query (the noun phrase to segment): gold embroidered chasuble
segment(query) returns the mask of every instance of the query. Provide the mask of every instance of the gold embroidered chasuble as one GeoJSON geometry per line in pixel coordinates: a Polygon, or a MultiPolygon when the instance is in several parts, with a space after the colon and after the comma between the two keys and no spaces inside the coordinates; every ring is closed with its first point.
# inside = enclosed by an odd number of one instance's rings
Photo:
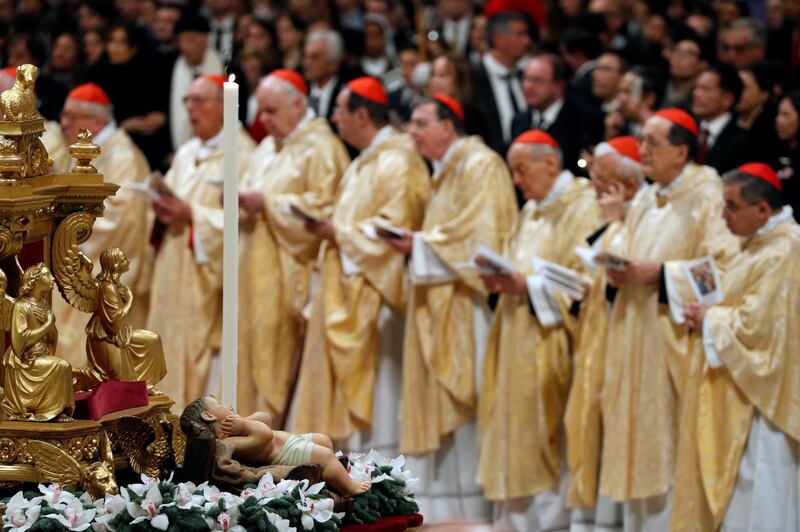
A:
{"type": "MultiPolygon", "coordinates": [[[[601,409],[604,425],[599,492],[614,500],[623,501],[665,494],[672,484],[677,433],[678,398],[688,370],[687,361],[691,346],[686,326],[672,321],[668,305],[658,303],[658,285],[636,286],[626,283],[618,291],[609,319],[601,409]]],[[[625,237],[615,252],[627,257],[662,262],[666,276],[683,277],[676,262],[711,255],[721,271],[730,256],[738,251],[738,240],[730,234],[721,216],[723,203],[720,178],[713,168],[689,163],[674,183],[660,194],[661,186],[652,185],[635,200],[626,219],[625,237]]]]}
{"type": "MultiPolygon", "coordinates": [[[[132,289],[134,302],[126,322],[136,328],[143,327],[147,316],[150,276],[153,261],[149,237],[154,217],[149,201],[125,186],[132,183],[145,183],[150,171],[146,158],[123,129],[115,127],[108,137],[101,142],[101,155],[92,162],[107,181],[120,186],[116,194],[105,199],[103,216],[96,219],[89,239],[79,247],[95,265],[95,273],[99,271],[99,255],[105,248],[120,247],[130,262],[130,269],[122,275],[121,281],[132,289]]],[[[58,353],[75,367],[86,366],[86,327],[92,315],[74,308],[61,297],[54,297],[52,306],[59,332],[58,353]]]]}
{"type": "Polygon", "coordinates": [[[433,191],[421,230],[418,235],[452,271],[452,281],[411,285],[406,315],[404,342],[401,414],[400,451],[406,453],[425,453],[439,448],[439,440],[476,416],[475,352],[478,346],[473,345],[473,304],[484,304],[487,294],[475,270],[456,269],[456,264],[468,262],[480,243],[498,251],[512,226],[516,215],[516,204],[511,177],[503,160],[476,136],[457,140],[450,158],[433,180],[433,191]]]}
{"type": "Polygon", "coordinates": [[[324,243],[321,250],[320,278],[312,296],[312,306],[290,421],[290,430],[295,433],[322,432],[334,439],[344,439],[371,426],[374,385],[378,361],[379,336],[378,317],[382,304],[387,304],[395,311],[402,311],[405,299],[403,285],[404,258],[383,241],[367,236],[375,218],[381,218],[396,226],[416,230],[421,222],[430,191],[430,179],[424,162],[417,153],[411,138],[392,129],[386,136],[354,159],[342,178],[332,218],[336,243],[324,243]]]}
{"type": "MultiPolygon", "coordinates": [[[[220,347],[222,300],[223,213],[221,198],[223,187],[223,148],[220,142],[209,149],[202,146],[199,138],[193,138],[177,151],[171,167],[164,179],[175,195],[190,204],[192,211],[192,226],[172,225],[166,230],[153,266],[150,310],[146,328],[161,334],[167,362],[167,374],[158,387],[174,400],[178,410],[204,393],[212,355],[220,347]]],[[[254,145],[248,134],[240,127],[238,142],[239,152],[239,176],[247,168],[254,145]]]]}
{"type": "Polygon", "coordinates": [[[704,324],[722,365],[714,369],[707,364],[702,340],[695,342],[682,412],[672,525],[673,530],[716,530],[721,525],[734,491],[755,410],[793,440],[800,440],[800,398],[797,392],[800,381],[800,336],[796,324],[800,309],[800,263],[796,260],[800,249],[800,227],[791,219],[745,241],[741,254],[735,258],[722,278],[723,302],[708,309],[704,324]]]}
{"type": "MultiPolygon", "coordinates": [[[[484,363],[479,409],[480,453],[478,480],[483,485],[485,497],[490,500],[505,500],[530,496],[551,488],[561,477],[560,432],[571,379],[570,328],[569,299],[557,294],[562,322],[551,327],[543,327],[530,309],[529,294],[501,295],[495,313],[484,363]]],[[[531,261],[535,256],[580,272],[584,268],[574,248],[584,243],[586,238],[600,226],[600,215],[595,193],[586,179],[574,177],[561,196],[542,206],[532,201],[527,202],[520,214],[517,228],[507,244],[506,253],[519,271],[527,275],[537,274],[531,261]]]]}
{"type": "Polygon", "coordinates": [[[331,214],[337,185],[349,161],[345,146],[333,133],[325,119],[315,118],[298,125],[298,129],[278,142],[272,137],[264,138],[254,153],[242,184],[244,191],[262,191],[265,197],[266,214],[254,217],[243,217],[240,222],[239,332],[237,406],[242,412],[267,411],[276,416],[284,416],[297,352],[302,341],[303,326],[301,312],[307,302],[311,269],[319,244],[318,239],[306,229],[298,218],[286,212],[290,202],[327,219],[331,214]]]}
{"type": "MultiPolygon", "coordinates": [[[[591,287],[581,305],[573,346],[573,377],[564,419],[569,475],[567,503],[570,507],[592,507],[596,505],[602,440],[602,421],[600,409],[600,397],[603,387],[603,371],[609,312],[609,303],[606,297],[607,277],[605,268],[598,267],[592,278],[591,287]]],[[[607,227],[596,244],[598,251],[609,251],[616,239],[623,238],[624,221],[613,221],[607,227]]]]}

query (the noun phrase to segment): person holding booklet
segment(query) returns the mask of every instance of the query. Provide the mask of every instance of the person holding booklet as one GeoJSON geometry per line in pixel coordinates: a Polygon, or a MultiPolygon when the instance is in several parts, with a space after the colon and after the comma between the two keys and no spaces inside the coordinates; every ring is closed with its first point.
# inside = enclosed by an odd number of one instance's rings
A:
{"type": "Polygon", "coordinates": [[[278,427],[283,425],[302,343],[304,324],[302,312],[309,299],[311,268],[318,251],[320,239],[307,230],[295,211],[307,212],[324,219],[331,215],[337,186],[349,160],[345,147],[329,126],[327,120],[319,117],[308,107],[306,82],[298,72],[279,68],[261,80],[255,94],[259,107],[259,118],[268,134],[256,149],[243,179],[239,200],[243,215],[240,221],[240,290],[237,404],[244,411],[264,410],[270,413],[278,427]]]}
{"type": "MultiPolygon", "coordinates": [[[[223,76],[206,74],[193,81],[184,100],[194,137],[178,149],[169,170],[158,187],[161,192],[152,204],[157,219],[166,226],[154,264],[150,297],[151,304],[146,329],[161,333],[167,363],[167,374],[158,387],[176,402],[178,410],[206,392],[216,390],[217,382],[213,368],[219,356],[221,335],[222,298],[223,214],[222,201],[223,165],[223,76]]],[[[247,166],[254,145],[246,131],[240,127],[238,132],[239,176],[247,166]]]]}
{"type": "Polygon", "coordinates": [[[288,418],[288,429],[294,433],[317,432],[328,434],[334,440],[351,439],[341,444],[352,450],[367,451],[372,447],[389,456],[397,451],[397,397],[402,322],[399,317],[405,305],[403,283],[404,261],[375,231],[375,222],[380,219],[395,227],[414,229],[419,228],[430,191],[430,180],[424,161],[416,152],[412,139],[388,125],[388,95],[378,79],[362,77],[349,82],[337,97],[333,119],[343,140],[362,151],[347,168],[341,180],[330,218],[317,218],[325,213],[314,211],[313,218],[305,222],[306,229],[322,239],[319,279],[312,295],[312,304],[295,392],[288,418]]]}
{"type": "Polygon", "coordinates": [[[714,169],[693,163],[698,128],[693,118],[680,109],[663,109],[645,122],[640,150],[645,175],[653,181],[633,202],[625,218],[625,230],[610,251],[629,261],[618,269],[606,268],[610,284],[618,289],[608,322],[604,378],[601,400],[603,436],[599,493],[623,504],[624,527],[636,530],[669,530],[677,432],[678,402],[685,382],[687,354],[692,346],[679,301],[686,301],[693,294],[683,267],[688,260],[711,255],[721,268],[727,259],[738,250],[738,243],[725,226],[721,215],[723,206],[721,180],[714,169]]]}
{"type": "Polygon", "coordinates": [[[574,343],[573,361],[574,373],[565,414],[565,428],[569,474],[567,504],[574,508],[573,521],[609,529],[620,526],[622,509],[597,493],[603,425],[600,413],[600,394],[602,390],[606,334],[613,288],[608,285],[605,267],[624,267],[625,259],[610,262],[602,258],[623,236],[627,214],[635,195],[641,191],[644,181],[638,142],[632,135],[613,138],[598,145],[595,149],[590,173],[602,213],[603,226],[587,238],[582,247],[575,250],[593,272],[591,286],[581,305],[574,343]]]}
{"type": "Polygon", "coordinates": [[[417,496],[428,523],[457,518],[489,518],[490,511],[475,482],[474,460],[462,459],[475,456],[478,379],[489,321],[487,293],[475,270],[461,267],[481,244],[498,251],[514,222],[516,204],[512,182],[504,161],[479,138],[464,136],[463,111],[459,101],[442,93],[417,102],[412,112],[409,131],[420,153],[433,163],[432,192],[420,230],[389,241],[396,250],[411,255],[408,265],[410,284],[404,338],[400,451],[408,456],[409,467],[421,477],[417,496]]]}
{"type": "Polygon", "coordinates": [[[564,444],[562,419],[571,381],[570,343],[575,321],[570,311],[573,301],[563,290],[547,280],[542,268],[547,260],[569,270],[570,277],[585,269],[574,249],[601,225],[600,214],[595,192],[587,179],[575,177],[569,170],[564,170],[561,151],[555,140],[543,130],[530,130],[515,138],[508,152],[508,163],[515,183],[522,191],[526,200],[513,231],[504,247],[504,253],[517,270],[512,273],[482,275],[481,279],[488,291],[500,294],[486,350],[479,399],[479,482],[483,485],[486,498],[495,502],[495,529],[519,531],[567,529],[571,520],[565,499],[566,470],[563,466],[564,444]]]}
{"type": "MultiPolygon", "coordinates": [[[[126,321],[135,328],[144,328],[147,315],[150,272],[152,265],[152,252],[148,239],[153,224],[154,216],[147,199],[133,189],[136,185],[144,186],[150,172],[146,158],[124,129],[118,127],[114,120],[112,102],[103,89],[94,83],[86,83],[76,87],[69,93],[61,115],[61,122],[68,144],[77,143],[81,127],[93,134],[93,142],[101,147],[101,154],[93,163],[106,181],[119,185],[120,189],[105,201],[103,216],[97,218],[92,229],[92,237],[81,245],[81,250],[95,264],[99,264],[100,252],[111,247],[120,247],[130,262],[129,270],[123,274],[121,282],[133,290],[134,304],[126,321]]],[[[53,297],[52,306],[59,330],[58,354],[71,363],[74,368],[86,366],[86,334],[84,330],[91,316],[73,307],[62,297],[53,297]]]]}
{"type": "Polygon", "coordinates": [[[761,163],[748,163],[723,175],[724,217],[730,232],[744,239],[742,249],[722,276],[722,301],[712,306],[693,301],[684,305],[684,318],[698,340],[693,343],[681,414],[672,530],[800,530],[798,455],[800,436],[800,398],[796,392],[800,376],[800,333],[796,323],[800,308],[800,263],[797,258],[800,247],[800,228],[793,218],[792,208],[784,203],[780,180],[770,167],[761,163]]]}

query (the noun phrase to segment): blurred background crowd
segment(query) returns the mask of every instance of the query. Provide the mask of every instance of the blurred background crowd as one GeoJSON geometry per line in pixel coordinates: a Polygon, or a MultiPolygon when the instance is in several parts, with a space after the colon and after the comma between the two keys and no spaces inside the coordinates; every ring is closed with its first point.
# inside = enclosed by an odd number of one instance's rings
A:
{"type": "Polygon", "coordinates": [[[115,118],[145,153],[152,168],[168,169],[172,152],[192,136],[182,99],[193,79],[205,73],[234,73],[242,84],[240,116],[257,142],[266,134],[259,121],[253,92],[260,78],[279,67],[299,70],[309,82],[311,107],[329,119],[337,93],[346,81],[365,74],[381,78],[389,92],[394,123],[407,122],[413,98],[433,92],[452,94],[464,104],[467,133],[480,135],[496,150],[503,153],[515,134],[535,126],[551,133],[563,148],[566,162],[579,174],[586,166],[581,154],[606,137],[639,133],[649,114],[661,107],[681,107],[690,111],[701,125],[697,159],[724,172],[746,161],[760,160],[772,164],[786,182],[787,195],[798,213],[793,175],[800,171],[798,136],[800,37],[800,0],[658,0],[243,0],[0,0],[0,55],[6,68],[29,62],[41,67],[37,87],[41,114],[57,121],[67,94],[77,84],[91,80],[106,90],[113,104],[115,118]]]}

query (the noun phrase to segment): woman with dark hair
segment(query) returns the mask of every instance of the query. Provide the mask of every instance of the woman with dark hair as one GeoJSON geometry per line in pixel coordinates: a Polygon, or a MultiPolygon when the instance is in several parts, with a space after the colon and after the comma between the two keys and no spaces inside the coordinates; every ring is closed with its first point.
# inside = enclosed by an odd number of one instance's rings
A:
{"type": "Polygon", "coordinates": [[[778,157],[776,166],[778,175],[781,180],[785,201],[793,208],[795,220],[800,220],[800,89],[786,95],[780,102],[775,120],[776,133],[781,142],[781,150],[778,157]]]}
{"type": "Polygon", "coordinates": [[[126,130],[146,156],[151,168],[161,168],[170,149],[169,135],[166,127],[170,76],[153,52],[146,33],[142,28],[127,22],[116,22],[111,26],[104,56],[87,73],[87,81],[95,82],[105,90],[113,105],[115,121],[126,130]]]}
{"type": "Polygon", "coordinates": [[[302,59],[303,43],[306,27],[302,20],[295,16],[289,13],[283,13],[275,19],[275,27],[278,49],[282,55],[283,67],[289,69],[296,70],[300,70],[302,66],[302,59]]]}
{"type": "Polygon", "coordinates": [[[779,144],[775,129],[776,105],[773,100],[772,87],[772,77],[765,65],[761,64],[749,68],[743,69],[738,73],[743,85],[743,90],[735,108],[738,115],[738,125],[750,133],[750,143],[754,160],[766,162],[771,162],[777,157],[779,144]]]}
{"type": "Polygon", "coordinates": [[[428,85],[428,94],[442,93],[455,98],[461,103],[465,117],[465,128],[467,133],[471,135],[481,135],[485,133],[487,126],[486,119],[478,107],[471,76],[469,62],[462,57],[453,55],[448,52],[436,58],[432,63],[430,79],[428,85]]]}
{"type": "Polygon", "coordinates": [[[90,29],[81,34],[80,39],[83,56],[84,56],[87,68],[91,67],[99,62],[105,52],[105,46],[106,36],[100,29],[90,29]]]}
{"type": "Polygon", "coordinates": [[[83,77],[84,59],[82,46],[75,34],[66,31],[58,35],[54,40],[50,53],[49,60],[44,69],[45,73],[57,81],[63,84],[66,88],[70,90],[78,84],[83,77]]]}

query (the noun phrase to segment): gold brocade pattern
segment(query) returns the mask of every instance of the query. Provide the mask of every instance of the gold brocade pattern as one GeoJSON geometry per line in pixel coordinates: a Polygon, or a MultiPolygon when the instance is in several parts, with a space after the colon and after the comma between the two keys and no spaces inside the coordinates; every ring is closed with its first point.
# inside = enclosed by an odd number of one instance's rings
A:
{"type": "Polygon", "coordinates": [[[378,343],[378,315],[382,303],[387,303],[396,311],[402,309],[404,258],[383,241],[370,239],[361,229],[379,216],[395,226],[417,230],[430,192],[428,172],[408,135],[392,132],[388,138],[351,163],[341,181],[332,221],[336,234],[336,245],[323,245],[319,283],[313,295],[312,307],[294,401],[291,433],[323,432],[335,439],[343,439],[370,426],[372,419],[372,402],[377,365],[378,343]],[[345,253],[361,271],[350,275],[343,274],[340,253],[345,253]]]}
{"type": "MultiPolygon", "coordinates": [[[[591,287],[581,306],[573,350],[573,378],[569,393],[564,420],[567,446],[567,462],[569,473],[567,504],[571,507],[591,507],[596,506],[602,437],[602,421],[600,409],[600,396],[603,386],[603,370],[609,311],[609,303],[606,298],[607,277],[605,268],[598,268],[593,277],[591,287]]],[[[623,222],[615,221],[606,228],[597,245],[599,250],[608,251],[613,241],[624,229],[623,222]]]]}
{"type": "MultiPolygon", "coordinates": [[[[563,324],[544,329],[530,311],[527,293],[513,296],[503,294],[498,302],[485,357],[479,409],[480,448],[479,479],[488,500],[505,500],[529,496],[551,488],[560,479],[561,461],[560,455],[562,418],[571,381],[569,301],[560,297],[563,324]]],[[[520,272],[534,274],[532,258],[539,257],[579,271],[584,267],[574,251],[600,224],[600,214],[594,191],[586,179],[575,178],[561,197],[539,210],[534,202],[528,202],[521,213],[519,224],[505,251],[520,272]]]]}
{"type": "MultiPolygon", "coordinates": [[[[658,303],[658,287],[656,283],[645,286],[622,285],[610,313],[605,359],[604,384],[601,401],[604,424],[600,482],[600,493],[618,501],[649,497],[666,493],[672,483],[677,436],[678,392],[686,379],[689,338],[685,325],[676,325],[670,318],[668,307],[658,303]]],[[[721,216],[722,206],[721,181],[714,169],[689,163],[684,169],[679,185],[668,193],[662,208],[657,205],[658,185],[652,185],[635,200],[626,218],[626,237],[615,252],[627,257],[662,262],[684,260],[711,255],[722,271],[728,258],[738,250],[738,242],[727,229],[721,216]]]]}
{"type": "Polygon", "coordinates": [[[458,140],[450,159],[440,173],[434,177],[432,198],[428,204],[420,236],[458,276],[456,282],[411,286],[405,329],[400,448],[403,453],[421,453],[438,449],[441,438],[475,417],[477,394],[475,387],[475,347],[473,340],[473,306],[477,300],[481,305],[487,296],[475,270],[456,269],[454,265],[467,262],[481,243],[497,251],[513,225],[516,214],[516,203],[511,178],[503,160],[475,136],[458,140]]]}
{"type": "Polygon", "coordinates": [[[789,220],[746,242],[743,250],[722,278],[723,303],[710,308],[706,313],[705,322],[723,367],[710,369],[705,362],[704,348],[699,338],[694,344],[691,372],[681,415],[681,426],[689,429],[681,434],[677,464],[677,479],[672,524],[673,530],[711,530],[719,527],[732,497],[755,409],[790,438],[800,441],[800,399],[796,393],[800,380],[800,360],[795,356],[800,350],[800,338],[795,323],[800,310],[800,265],[796,259],[800,243],[800,226],[789,220]]]}
{"type": "MultiPolygon", "coordinates": [[[[170,226],[165,233],[153,267],[149,316],[146,329],[160,333],[167,360],[167,374],[159,387],[174,400],[178,410],[203,394],[213,351],[219,348],[221,331],[223,230],[223,213],[221,199],[223,180],[223,151],[221,145],[203,159],[197,160],[201,144],[198,138],[194,138],[182,146],[176,154],[165,180],[176,196],[189,203],[192,209],[192,226],[170,226]],[[192,243],[197,240],[208,258],[208,262],[198,262],[192,243]]],[[[248,134],[240,128],[238,143],[239,149],[239,176],[247,166],[254,146],[248,134]]]]}
{"type": "MultiPolygon", "coordinates": [[[[122,282],[133,290],[135,302],[127,321],[136,328],[143,327],[146,320],[150,277],[152,265],[152,250],[149,244],[149,237],[154,218],[149,202],[125,185],[132,183],[144,183],[151,171],[143,154],[123,129],[117,128],[103,143],[101,154],[93,162],[106,181],[115,183],[120,186],[115,195],[106,198],[103,216],[94,221],[91,238],[81,244],[81,250],[92,263],[98,263],[100,254],[105,248],[120,247],[130,262],[130,269],[122,277],[122,282]]],[[[73,307],[60,296],[53,299],[53,309],[59,329],[59,354],[77,368],[86,365],[86,336],[84,330],[91,316],[73,307]]]]}
{"type": "Polygon", "coordinates": [[[264,192],[267,214],[249,219],[243,218],[240,225],[239,328],[239,355],[237,397],[238,409],[245,412],[266,411],[282,418],[286,406],[297,352],[302,340],[302,310],[307,302],[312,260],[316,255],[318,240],[295,215],[285,212],[290,202],[326,217],[330,215],[337,185],[349,161],[346,150],[323,118],[316,118],[284,139],[279,152],[272,137],[264,139],[254,153],[251,165],[243,180],[243,190],[264,192]]]}

